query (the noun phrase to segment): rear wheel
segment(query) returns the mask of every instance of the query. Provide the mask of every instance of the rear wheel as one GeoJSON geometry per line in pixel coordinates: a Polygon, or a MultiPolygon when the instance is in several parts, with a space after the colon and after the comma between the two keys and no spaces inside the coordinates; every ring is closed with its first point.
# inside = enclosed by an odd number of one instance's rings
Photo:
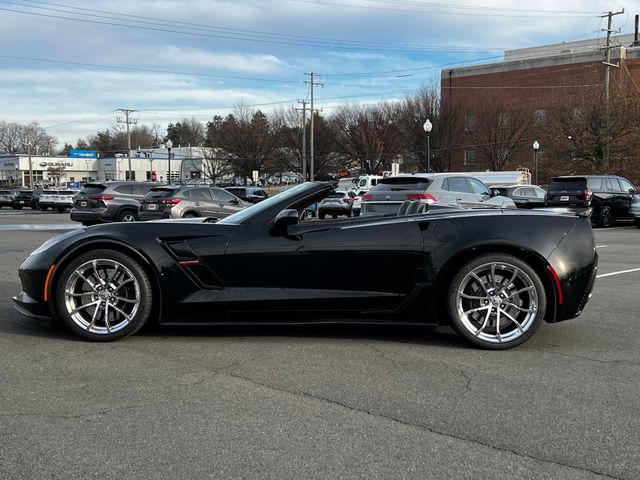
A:
{"type": "Polygon", "coordinates": [[[598,227],[607,228],[612,226],[614,222],[612,211],[609,206],[603,206],[598,217],[597,216],[596,222],[598,227]]]}
{"type": "Polygon", "coordinates": [[[640,228],[640,219],[635,219],[634,221],[637,228],[640,228]]]}
{"type": "Polygon", "coordinates": [[[332,214],[332,218],[337,219],[338,215],[334,214],[332,214]]]}
{"type": "Polygon", "coordinates": [[[118,222],[134,222],[138,221],[138,217],[137,214],[132,211],[123,211],[119,214],[118,218],[118,222]]]}
{"type": "Polygon", "coordinates": [[[60,278],[56,296],[57,306],[63,321],[74,333],[94,341],[109,341],[118,339],[136,332],[141,328],[150,316],[153,297],[152,287],[148,276],[140,264],[129,256],[113,250],[102,249],[85,253],[72,261],[64,268],[60,278]]]}
{"type": "Polygon", "coordinates": [[[21,206],[14,206],[13,209],[17,210],[21,210],[24,208],[21,206]]]}
{"type": "Polygon", "coordinates": [[[468,341],[483,348],[499,350],[513,347],[524,342],[534,334],[544,318],[546,309],[546,296],[543,284],[536,272],[524,261],[514,256],[496,253],[482,255],[468,262],[460,268],[453,279],[448,292],[448,312],[454,329],[468,341]]]}
{"type": "Polygon", "coordinates": [[[318,216],[320,220],[326,219],[325,218],[325,214],[323,213],[319,213],[318,216]]]}
{"type": "Polygon", "coordinates": [[[196,216],[195,214],[191,212],[186,212],[188,213],[183,214],[182,218],[196,218],[196,216]]]}

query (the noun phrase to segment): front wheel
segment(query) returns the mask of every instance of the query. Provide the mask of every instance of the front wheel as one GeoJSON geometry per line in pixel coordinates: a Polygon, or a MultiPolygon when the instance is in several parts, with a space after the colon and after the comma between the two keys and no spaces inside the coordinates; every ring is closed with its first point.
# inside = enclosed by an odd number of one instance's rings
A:
{"type": "Polygon", "coordinates": [[[113,250],[102,249],[84,253],[69,263],[61,273],[56,296],[57,307],[64,323],[75,333],[85,338],[96,341],[112,341],[137,332],[150,317],[153,294],[149,277],[140,264],[129,256],[113,250]]]}
{"type": "Polygon", "coordinates": [[[544,319],[546,308],[546,293],[540,277],[525,261],[511,255],[495,253],[482,255],[466,263],[458,270],[451,283],[448,293],[447,310],[454,329],[469,342],[482,348],[498,350],[510,348],[523,343],[534,334],[544,319]]]}
{"type": "Polygon", "coordinates": [[[636,218],[634,221],[637,228],[640,228],[640,219],[636,218]]]}

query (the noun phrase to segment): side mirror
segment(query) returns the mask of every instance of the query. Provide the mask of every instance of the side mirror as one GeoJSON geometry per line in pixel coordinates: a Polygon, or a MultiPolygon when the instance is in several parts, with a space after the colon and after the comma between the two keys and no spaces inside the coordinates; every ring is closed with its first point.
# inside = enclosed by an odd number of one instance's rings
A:
{"type": "Polygon", "coordinates": [[[286,236],[288,233],[288,228],[293,225],[297,225],[300,221],[298,211],[295,209],[285,209],[280,212],[276,217],[271,230],[272,235],[277,236],[286,236]]]}
{"type": "Polygon", "coordinates": [[[493,197],[500,196],[500,191],[497,189],[491,189],[490,192],[490,196],[493,197]]]}
{"type": "Polygon", "coordinates": [[[350,181],[354,184],[358,183],[357,182],[357,179],[355,178],[354,178],[350,181]]]}
{"type": "Polygon", "coordinates": [[[635,194],[635,190],[634,188],[630,188],[629,191],[630,194],[633,195],[635,194]]]}

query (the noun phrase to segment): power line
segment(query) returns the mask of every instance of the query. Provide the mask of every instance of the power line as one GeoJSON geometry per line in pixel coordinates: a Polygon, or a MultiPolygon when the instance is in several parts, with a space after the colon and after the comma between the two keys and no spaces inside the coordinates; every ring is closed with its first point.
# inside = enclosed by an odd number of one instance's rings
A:
{"type": "MultiPolygon", "coordinates": [[[[578,14],[556,13],[552,11],[531,11],[527,13],[523,12],[505,13],[496,13],[484,12],[482,7],[475,7],[479,10],[473,12],[459,11],[446,11],[397,8],[340,3],[334,1],[318,0],[290,0],[297,2],[317,5],[342,7],[371,10],[376,10],[409,13],[413,14],[417,13],[437,15],[460,15],[488,17],[502,17],[521,18],[525,17],[544,18],[552,16],[556,17],[582,18],[594,15],[600,12],[587,12],[578,14]]],[[[510,9],[503,9],[507,11],[510,9]]]]}
{"type": "Polygon", "coordinates": [[[19,60],[25,60],[49,63],[102,68],[108,68],[135,71],[150,73],[170,74],[210,78],[218,78],[249,81],[276,83],[282,83],[299,84],[300,80],[274,79],[216,74],[209,74],[177,71],[150,69],[137,67],[113,65],[109,64],[98,64],[82,62],[49,59],[2,54],[0,54],[0,57],[19,60]]]}
{"type": "Polygon", "coordinates": [[[324,37],[319,37],[304,35],[295,35],[234,28],[165,19],[154,17],[121,13],[62,4],[32,0],[22,0],[22,3],[16,3],[5,0],[1,3],[24,6],[25,7],[37,8],[65,13],[103,18],[124,17],[122,20],[127,21],[131,18],[140,23],[148,23],[153,25],[178,26],[182,28],[186,27],[224,32],[229,32],[237,34],[263,37],[263,36],[279,38],[297,39],[345,44],[357,44],[383,46],[408,47],[422,47],[422,45],[408,44],[401,44],[385,42],[377,42],[357,40],[336,39],[324,37]],[[44,5],[66,8],[68,10],[61,10],[37,6],[44,5]],[[112,16],[108,17],[102,15],[91,15],[78,12],[95,12],[112,16]],[[148,22],[140,22],[140,20],[150,20],[154,22],[162,22],[161,24],[148,22]],[[24,2],[38,5],[25,5],[24,2]]]}
{"type": "MultiPolygon", "coordinates": [[[[117,23],[113,21],[95,20],[62,16],[7,8],[0,8],[0,10],[20,14],[73,21],[77,22],[137,29],[148,31],[171,33],[190,36],[212,38],[218,38],[263,43],[269,43],[317,48],[348,50],[420,53],[488,53],[500,50],[494,48],[480,49],[463,49],[450,46],[438,46],[418,48],[408,47],[373,47],[354,45],[345,45],[333,44],[326,42],[313,42],[291,41],[232,36],[233,35],[212,34],[163,28],[122,23],[117,23]]],[[[3,4],[16,4],[6,1],[0,1],[3,4]]]]}

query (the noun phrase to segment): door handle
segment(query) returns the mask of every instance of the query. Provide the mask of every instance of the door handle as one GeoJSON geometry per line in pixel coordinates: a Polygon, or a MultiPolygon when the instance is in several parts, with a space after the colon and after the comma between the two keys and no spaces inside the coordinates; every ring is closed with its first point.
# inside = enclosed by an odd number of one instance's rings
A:
{"type": "Polygon", "coordinates": [[[462,197],[456,197],[456,200],[462,200],[462,197]]]}
{"type": "Polygon", "coordinates": [[[194,202],[195,207],[196,206],[200,206],[200,203],[198,202],[194,202]]]}

